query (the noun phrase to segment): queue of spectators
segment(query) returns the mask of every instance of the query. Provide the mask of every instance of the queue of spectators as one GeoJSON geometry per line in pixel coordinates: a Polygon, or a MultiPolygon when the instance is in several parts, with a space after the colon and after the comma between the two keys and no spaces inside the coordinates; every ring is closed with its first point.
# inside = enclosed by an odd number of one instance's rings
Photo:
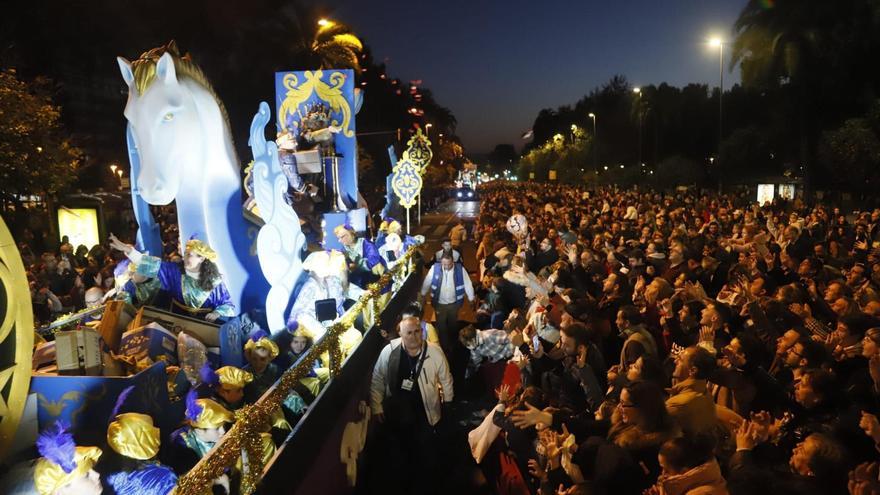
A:
{"type": "Polygon", "coordinates": [[[490,417],[499,433],[495,476],[503,493],[634,493],[638,494],[879,493],[880,426],[877,419],[880,400],[880,210],[849,216],[830,206],[787,203],[757,205],[746,198],[684,192],[669,194],[643,190],[591,189],[545,184],[504,184],[484,187],[476,233],[481,283],[474,283],[479,304],[476,325],[460,329],[459,340],[470,352],[470,372],[477,371],[500,399],[490,417]],[[501,377],[513,362],[520,371],[520,379],[512,385],[501,377]],[[523,231],[507,220],[521,214],[529,224],[523,231]]]}

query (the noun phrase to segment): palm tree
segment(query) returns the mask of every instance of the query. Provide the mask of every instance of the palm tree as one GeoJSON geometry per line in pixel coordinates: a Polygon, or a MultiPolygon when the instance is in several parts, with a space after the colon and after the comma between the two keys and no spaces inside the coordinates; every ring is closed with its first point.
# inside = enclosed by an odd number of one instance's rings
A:
{"type": "Polygon", "coordinates": [[[354,69],[357,73],[360,69],[360,55],[363,50],[363,44],[347,25],[322,19],[319,23],[319,27],[315,32],[309,48],[312,55],[312,59],[320,69],[354,69]]]}
{"type": "Polygon", "coordinates": [[[809,188],[810,172],[815,161],[816,147],[821,129],[840,121],[860,107],[863,91],[877,82],[876,74],[865,68],[865,61],[873,58],[871,48],[876,46],[875,28],[877,8],[866,0],[842,0],[831,2],[820,0],[779,0],[769,7],[764,0],[749,0],[733,27],[735,35],[731,65],[740,64],[744,86],[778,94],[790,119],[799,123],[798,135],[800,160],[803,164],[806,182],[809,188]]]}

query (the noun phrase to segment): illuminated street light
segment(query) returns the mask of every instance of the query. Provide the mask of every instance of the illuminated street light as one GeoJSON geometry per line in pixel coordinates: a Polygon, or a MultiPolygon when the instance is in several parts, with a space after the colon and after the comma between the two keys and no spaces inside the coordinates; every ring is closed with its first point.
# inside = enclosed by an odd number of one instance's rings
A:
{"type": "Polygon", "coordinates": [[[334,25],[333,21],[328,20],[328,19],[323,18],[318,21],[318,25],[323,28],[324,28],[334,25]]]}
{"type": "Polygon", "coordinates": [[[119,168],[118,165],[114,164],[111,164],[109,168],[110,168],[113,174],[116,175],[117,169],[119,168]]]}
{"type": "Polygon", "coordinates": [[[594,132],[593,135],[593,143],[592,143],[594,158],[594,169],[598,174],[598,147],[597,124],[597,117],[595,113],[591,112],[587,115],[592,119],[594,132]]]}
{"type": "MultiPolygon", "coordinates": [[[[708,40],[709,47],[718,48],[719,58],[719,100],[718,147],[718,155],[720,156],[721,145],[723,134],[722,130],[723,114],[723,73],[724,61],[723,48],[724,42],[720,37],[714,36],[708,40]]],[[[721,186],[719,182],[719,190],[721,186]]]]}
{"type": "Polygon", "coordinates": [[[638,113],[638,163],[641,163],[642,159],[642,116],[641,97],[642,93],[640,87],[633,88],[633,92],[638,95],[637,109],[638,113]]]}

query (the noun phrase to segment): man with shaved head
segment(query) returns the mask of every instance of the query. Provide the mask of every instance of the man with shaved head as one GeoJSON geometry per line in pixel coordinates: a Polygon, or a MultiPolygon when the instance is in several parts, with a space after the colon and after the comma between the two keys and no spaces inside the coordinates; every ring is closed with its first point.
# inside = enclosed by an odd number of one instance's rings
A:
{"type": "Polygon", "coordinates": [[[414,493],[414,488],[433,483],[439,446],[436,431],[446,405],[453,401],[453,382],[444,353],[439,346],[426,342],[423,336],[419,319],[413,316],[403,317],[399,325],[399,337],[388,343],[380,353],[373,371],[370,394],[374,418],[384,425],[387,437],[387,458],[389,466],[395,466],[395,473],[406,473],[401,477],[394,478],[404,493],[414,493]]]}

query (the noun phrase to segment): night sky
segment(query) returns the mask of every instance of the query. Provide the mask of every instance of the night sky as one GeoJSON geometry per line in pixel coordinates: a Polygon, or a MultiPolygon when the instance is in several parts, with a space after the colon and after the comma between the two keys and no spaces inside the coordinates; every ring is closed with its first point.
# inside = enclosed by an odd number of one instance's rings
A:
{"type": "MultiPolygon", "coordinates": [[[[350,25],[371,48],[377,62],[387,58],[388,73],[403,80],[419,79],[434,92],[437,102],[450,108],[458,120],[458,133],[469,153],[489,152],[496,143],[511,143],[522,149],[521,133],[530,128],[540,109],[572,103],[616,74],[625,75],[632,85],[668,83],[679,87],[691,82],[718,85],[718,53],[705,44],[709,35],[716,33],[730,41],[732,27],[746,0],[625,0],[618,2],[581,1],[461,0],[430,1],[408,0],[337,0],[332,3],[332,17],[350,25]]],[[[738,71],[728,73],[729,53],[725,45],[725,88],[740,80],[738,71]]]]}

